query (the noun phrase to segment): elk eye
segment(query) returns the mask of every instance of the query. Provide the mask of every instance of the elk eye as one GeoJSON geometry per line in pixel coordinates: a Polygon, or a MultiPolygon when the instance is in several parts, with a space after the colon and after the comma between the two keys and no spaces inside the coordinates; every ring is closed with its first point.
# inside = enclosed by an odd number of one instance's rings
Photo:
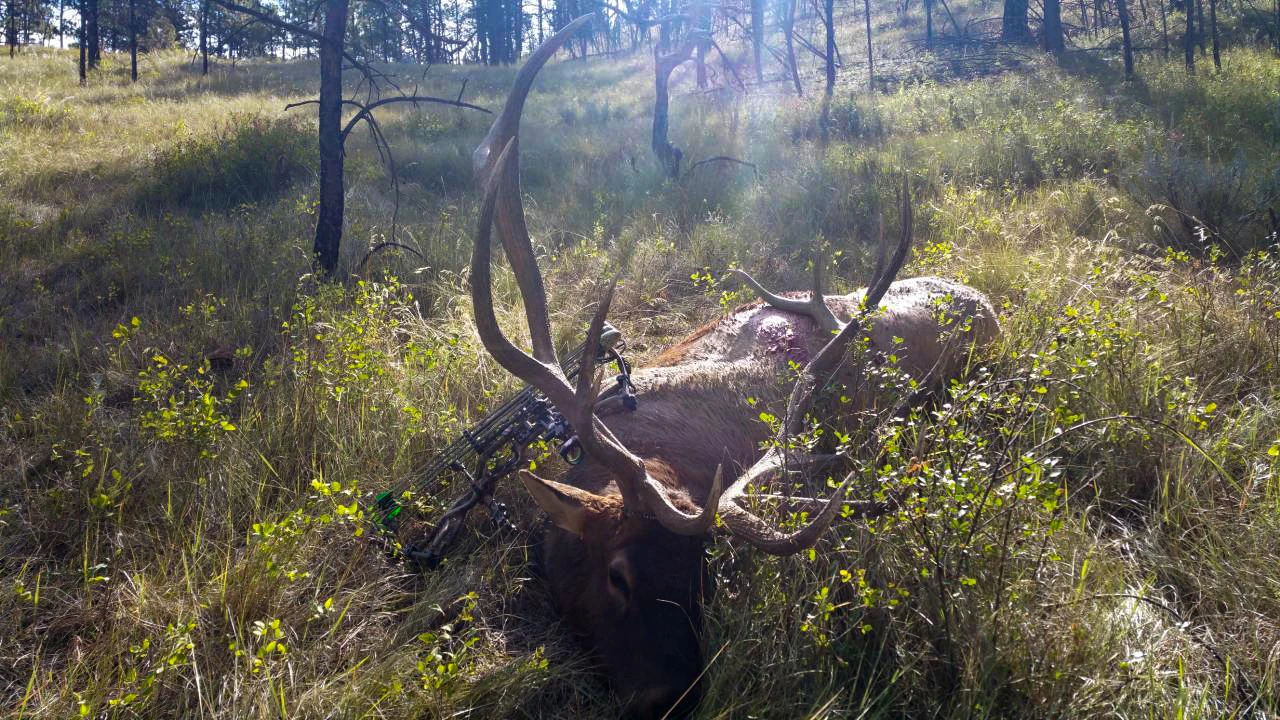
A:
{"type": "Polygon", "coordinates": [[[618,564],[615,563],[610,565],[608,578],[611,586],[625,598],[630,598],[630,589],[628,581],[622,569],[618,564]]]}

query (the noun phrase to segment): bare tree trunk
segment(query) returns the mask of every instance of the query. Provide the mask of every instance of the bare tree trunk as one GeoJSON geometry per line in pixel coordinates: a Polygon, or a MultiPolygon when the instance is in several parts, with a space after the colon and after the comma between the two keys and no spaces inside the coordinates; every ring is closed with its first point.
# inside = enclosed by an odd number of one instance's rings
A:
{"type": "Polygon", "coordinates": [[[764,0],[751,0],[752,42],[755,74],[757,83],[763,83],[762,57],[764,41],[764,0]]]}
{"type": "Polygon", "coordinates": [[[933,10],[934,0],[924,0],[923,4],[925,13],[926,25],[926,47],[932,49],[934,37],[933,20],[933,10]]]}
{"type": "Polygon", "coordinates": [[[1116,0],[1118,12],[1122,30],[1122,39],[1125,80],[1132,80],[1134,76],[1134,61],[1130,30],[1130,19],[1127,4],[1127,0],[1116,0]]]}
{"type": "Polygon", "coordinates": [[[1004,0],[1002,23],[1002,41],[1009,43],[1023,43],[1027,41],[1029,35],[1027,18],[1028,14],[1028,0],[1004,0]]]}
{"type": "Polygon", "coordinates": [[[784,27],[788,65],[798,98],[802,96],[803,92],[798,70],[794,46],[794,25],[797,0],[787,0],[786,18],[784,27]]]}
{"type": "MultiPolygon", "coordinates": [[[[1061,19],[1061,0],[1043,0],[1043,23],[1044,45],[1045,51],[1059,56],[1065,49],[1065,44],[1061,19]]],[[[1121,3],[1125,0],[1116,0],[1121,3]]]]}
{"type": "Polygon", "coordinates": [[[694,33],[698,34],[694,55],[696,71],[696,82],[699,89],[706,88],[708,83],[706,64],[706,56],[710,48],[711,18],[706,2],[698,1],[692,4],[691,23],[694,33]]]}
{"type": "Polygon", "coordinates": [[[79,9],[81,17],[78,26],[78,43],[79,47],[78,60],[78,66],[79,84],[83,87],[87,85],[87,47],[84,17],[84,11],[86,0],[80,0],[79,9]]]}
{"type": "Polygon", "coordinates": [[[99,13],[98,0],[85,0],[85,17],[81,19],[85,29],[86,40],[88,47],[88,69],[98,69],[101,57],[98,18],[99,13]]]}
{"type": "Polygon", "coordinates": [[[1169,48],[1170,50],[1167,17],[1167,0],[1158,0],[1160,5],[1162,32],[1162,39],[1163,56],[1166,61],[1169,56],[1169,48]]]}
{"type": "Polygon", "coordinates": [[[1195,74],[1195,68],[1194,45],[1195,40],[1194,25],[1194,6],[1192,0],[1187,0],[1185,4],[1186,16],[1186,21],[1184,37],[1185,61],[1186,69],[1189,74],[1195,74]]]}
{"type": "Polygon", "coordinates": [[[137,56],[138,50],[137,39],[136,16],[135,12],[136,0],[129,0],[128,9],[128,17],[130,44],[131,78],[131,82],[137,82],[138,78],[138,65],[137,56]]]}
{"type": "Polygon", "coordinates": [[[344,210],[343,145],[341,133],[342,125],[342,52],[345,40],[348,6],[348,0],[325,0],[324,41],[320,43],[320,85],[318,119],[320,161],[319,204],[313,251],[316,262],[325,275],[332,276],[336,269],[343,226],[344,210]]]}
{"type": "Polygon", "coordinates": [[[207,75],[209,70],[208,31],[209,0],[202,0],[199,25],[199,49],[202,59],[202,75],[207,75]]]}
{"type": "Polygon", "coordinates": [[[1206,27],[1203,0],[1195,0],[1196,14],[1197,14],[1196,21],[1197,28],[1196,39],[1202,57],[1207,54],[1205,29],[1206,27]]]}
{"type": "Polygon", "coordinates": [[[668,55],[662,56],[655,47],[655,103],[651,142],[651,146],[668,177],[678,178],[683,154],[681,150],[670,143],[668,138],[669,120],[669,86],[670,76],[677,66],[690,59],[696,43],[690,40],[685,42],[681,48],[668,55]]]}
{"type": "Polygon", "coordinates": [[[61,49],[65,48],[64,5],[64,0],[59,0],[58,28],[59,40],[59,48],[61,49]]]}
{"type": "Polygon", "coordinates": [[[825,75],[826,79],[820,119],[820,143],[825,147],[829,140],[830,107],[834,91],[835,79],[835,53],[836,49],[834,27],[834,0],[824,0],[824,13],[826,24],[825,63],[825,75]]]}
{"type": "Polygon", "coordinates": [[[1212,55],[1216,71],[1221,72],[1220,46],[1217,20],[1216,13],[1217,0],[1210,0],[1210,22],[1212,45],[1212,55]]]}
{"type": "Polygon", "coordinates": [[[16,46],[18,42],[18,30],[16,22],[16,4],[18,0],[9,0],[7,4],[7,15],[5,23],[5,29],[6,43],[8,47],[9,56],[12,60],[16,55],[16,46]]]}
{"type": "Polygon", "coordinates": [[[869,0],[864,0],[865,24],[867,47],[868,73],[868,89],[869,93],[874,93],[874,74],[873,43],[869,0]]]}

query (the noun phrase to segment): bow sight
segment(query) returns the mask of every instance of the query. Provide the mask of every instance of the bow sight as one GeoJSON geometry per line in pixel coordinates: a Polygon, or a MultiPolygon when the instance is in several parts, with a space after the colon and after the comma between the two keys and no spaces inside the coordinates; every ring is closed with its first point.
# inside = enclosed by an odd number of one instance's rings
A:
{"type": "MultiPolygon", "coordinates": [[[[519,467],[529,446],[544,442],[556,444],[558,453],[570,465],[582,461],[582,449],[573,430],[563,416],[534,387],[526,387],[462,433],[460,437],[432,458],[415,484],[420,491],[429,494],[446,471],[466,480],[468,488],[440,517],[425,537],[404,546],[402,553],[408,560],[429,568],[438,564],[462,527],[468,512],[478,504],[484,504],[499,527],[512,527],[507,508],[493,498],[493,491],[499,481],[519,467]]],[[[630,365],[621,354],[626,347],[618,330],[607,323],[603,327],[599,345],[595,350],[597,367],[612,363],[618,371],[614,384],[602,393],[600,400],[617,397],[628,410],[634,410],[637,403],[630,377],[630,365]]],[[[403,486],[382,492],[375,497],[372,515],[384,531],[394,534],[400,526],[406,501],[413,496],[410,487],[403,486]]],[[[566,356],[562,362],[563,371],[571,382],[579,375],[585,343],[566,356]]]]}

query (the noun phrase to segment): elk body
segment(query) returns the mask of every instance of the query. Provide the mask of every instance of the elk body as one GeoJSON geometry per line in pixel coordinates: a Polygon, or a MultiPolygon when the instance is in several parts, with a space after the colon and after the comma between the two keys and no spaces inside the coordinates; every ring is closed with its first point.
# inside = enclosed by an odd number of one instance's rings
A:
{"type": "MultiPolygon", "coordinates": [[[[814,292],[779,298],[742,274],[762,299],[699,331],[633,374],[640,405],[631,411],[599,394],[589,352],[573,385],[562,373],[551,339],[544,289],[524,220],[519,188],[518,125],[523,104],[537,71],[586,19],[581,17],[538,49],[518,74],[504,109],[473,156],[485,196],[472,256],[472,295],[478,332],[487,350],[508,370],[540,390],[574,427],[587,459],[556,482],[522,471],[522,483],[553,524],[544,540],[544,567],[550,590],[563,617],[605,664],[614,687],[626,701],[629,718],[684,716],[697,705],[705,541],[718,515],[729,532],[768,553],[791,554],[813,545],[843,506],[864,517],[887,511],[886,505],[845,499],[853,472],[827,500],[813,507],[813,521],[793,533],[783,533],[749,511],[742,502],[745,488],[809,463],[786,450],[787,440],[803,428],[817,390],[835,381],[851,388],[863,386],[865,363],[845,363],[850,345],[867,336],[872,348],[896,353],[905,372],[926,383],[949,377],[962,367],[971,346],[988,342],[1000,332],[990,302],[974,289],[935,277],[892,281],[905,260],[910,242],[910,204],[904,200],[901,239],[866,292],[826,297],[820,291],[822,262],[815,262],[814,292]],[[533,352],[525,353],[503,335],[493,311],[491,283],[491,231],[495,225],[525,302],[533,352]],[[747,397],[778,409],[784,421],[775,438],[747,402],[747,397]],[[798,380],[783,381],[792,362],[805,367],[798,380]],[[938,319],[940,302],[954,321],[945,329],[938,319]],[[861,309],[884,308],[871,322],[861,309]],[[767,452],[760,448],[769,439],[777,440],[767,452]]],[[[598,303],[586,347],[596,346],[613,290],[598,303]]]]}

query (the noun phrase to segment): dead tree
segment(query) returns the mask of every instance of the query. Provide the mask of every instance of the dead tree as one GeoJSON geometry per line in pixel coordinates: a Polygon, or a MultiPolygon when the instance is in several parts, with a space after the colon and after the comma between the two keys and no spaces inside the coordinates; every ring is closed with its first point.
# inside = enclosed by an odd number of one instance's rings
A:
{"type": "MultiPolygon", "coordinates": [[[[286,21],[267,12],[226,0],[213,0],[227,9],[250,16],[280,29],[318,41],[320,62],[320,90],[318,99],[288,105],[285,109],[314,104],[318,106],[318,137],[320,168],[318,208],[313,250],[317,270],[330,278],[336,271],[343,229],[345,197],[344,178],[344,147],[346,139],[359,122],[365,122],[377,148],[387,164],[397,196],[398,209],[399,186],[393,157],[373,113],[374,109],[394,102],[433,103],[488,112],[485,108],[462,102],[461,95],[455,100],[406,93],[386,98],[375,98],[383,86],[399,87],[392,78],[354,57],[346,48],[346,40],[349,0],[325,0],[323,34],[286,21]],[[368,93],[364,102],[344,97],[342,72],[344,61],[362,74],[361,86],[366,87],[368,93]],[[342,121],[343,106],[355,106],[356,115],[344,125],[342,121]]],[[[394,243],[395,216],[392,223],[394,243]]]]}
{"type": "Polygon", "coordinates": [[[668,177],[675,179],[679,177],[683,151],[671,144],[668,138],[669,120],[669,88],[670,76],[679,65],[689,60],[699,40],[698,38],[689,38],[675,51],[666,55],[659,54],[659,49],[655,46],[655,100],[651,146],[661,166],[668,177]]]}

